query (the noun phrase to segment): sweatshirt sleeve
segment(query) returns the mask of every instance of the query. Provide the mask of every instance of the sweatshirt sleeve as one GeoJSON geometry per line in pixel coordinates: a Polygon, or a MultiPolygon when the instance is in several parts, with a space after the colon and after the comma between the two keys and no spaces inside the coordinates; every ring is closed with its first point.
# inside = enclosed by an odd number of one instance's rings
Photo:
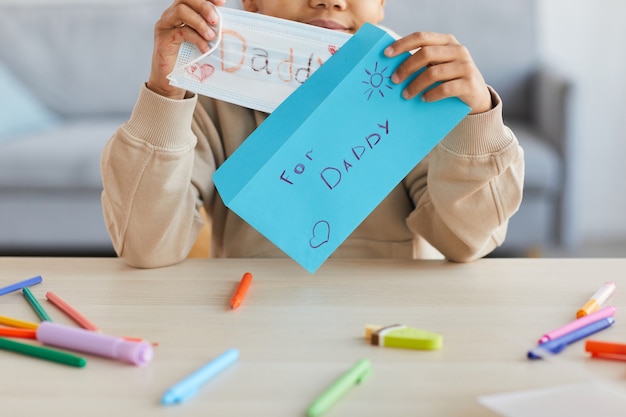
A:
{"type": "Polygon", "coordinates": [[[468,262],[486,255],[503,243],[510,217],[518,210],[522,197],[524,173],[524,154],[513,132],[504,125],[502,118],[502,104],[495,91],[491,90],[495,108],[487,112],[468,116],[447,135],[406,179],[409,191],[416,207],[407,220],[408,226],[413,232],[423,237],[449,260],[461,262],[468,262]]]}
{"type": "Polygon", "coordinates": [[[202,220],[196,209],[199,205],[198,190],[202,185],[194,184],[192,180],[197,139],[192,130],[192,120],[197,96],[180,100],[171,100],[155,93],[143,85],[130,119],[115,132],[106,145],[101,158],[101,172],[103,183],[102,204],[105,221],[116,253],[132,266],[147,268],[169,265],[182,261],[187,255],[202,225],[202,220]]]}

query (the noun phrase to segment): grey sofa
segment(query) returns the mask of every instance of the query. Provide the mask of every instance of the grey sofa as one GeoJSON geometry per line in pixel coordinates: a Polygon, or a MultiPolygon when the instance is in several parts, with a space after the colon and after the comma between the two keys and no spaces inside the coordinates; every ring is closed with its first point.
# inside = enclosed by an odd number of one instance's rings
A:
{"type": "MultiPolygon", "coordinates": [[[[115,255],[103,221],[100,197],[102,188],[99,167],[100,156],[105,143],[117,127],[129,118],[140,86],[148,77],[152,50],[153,26],[169,1],[145,1],[128,4],[114,3],[72,2],[54,5],[0,4],[0,63],[7,67],[56,118],[56,123],[44,129],[25,132],[18,137],[0,140],[0,254],[115,255]]],[[[0,96],[0,100],[8,100],[7,96],[0,96]]]]}
{"type": "MultiPolygon", "coordinates": [[[[129,117],[140,85],[149,74],[153,24],[170,1],[155,0],[93,5],[89,2],[70,2],[60,5],[38,6],[0,4],[0,65],[6,66],[57,119],[51,126],[0,142],[0,255],[10,254],[113,255],[101,212],[99,162],[102,147],[116,127],[129,117]]],[[[506,243],[494,253],[519,255],[548,246],[568,244],[568,222],[567,201],[569,192],[567,157],[571,144],[566,131],[570,84],[556,73],[542,67],[538,55],[535,6],[532,0],[474,0],[392,0],[387,3],[385,24],[403,35],[419,29],[452,33],[469,48],[489,84],[495,87],[503,99],[505,119],[517,134],[525,150],[527,166],[523,206],[512,219],[506,243]]]]}

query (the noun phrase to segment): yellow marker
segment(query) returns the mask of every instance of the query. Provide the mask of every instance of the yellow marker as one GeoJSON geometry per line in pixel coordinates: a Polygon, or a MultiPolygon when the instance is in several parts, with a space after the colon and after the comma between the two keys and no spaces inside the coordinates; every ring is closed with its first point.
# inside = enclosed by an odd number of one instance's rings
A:
{"type": "Polygon", "coordinates": [[[576,317],[579,318],[583,317],[596,311],[611,297],[614,292],[616,288],[615,283],[611,282],[605,282],[591,297],[583,307],[577,311],[576,317]]]}
{"type": "Polygon", "coordinates": [[[0,316],[0,324],[1,324],[12,327],[27,329],[37,329],[38,325],[38,324],[17,319],[12,318],[5,316],[0,316]]]}
{"type": "Polygon", "coordinates": [[[420,350],[439,350],[442,346],[442,335],[398,324],[389,326],[367,325],[365,331],[366,338],[371,344],[381,346],[420,350]]]}

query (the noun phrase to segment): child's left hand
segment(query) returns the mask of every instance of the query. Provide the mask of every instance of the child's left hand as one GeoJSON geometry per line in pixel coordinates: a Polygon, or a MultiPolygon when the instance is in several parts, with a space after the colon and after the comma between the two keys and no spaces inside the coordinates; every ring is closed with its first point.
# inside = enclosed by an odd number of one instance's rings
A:
{"type": "Polygon", "coordinates": [[[401,83],[423,67],[427,68],[409,84],[405,88],[403,95],[406,99],[411,99],[435,83],[440,81],[440,84],[424,93],[423,97],[424,101],[434,101],[456,96],[472,108],[471,114],[489,111],[492,107],[491,95],[483,78],[466,47],[460,44],[453,35],[428,32],[416,32],[394,42],[385,51],[386,56],[391,57],[413,50],[417,50],[401,64],[392,76],[391,80],[395,83],[401,83]]]}

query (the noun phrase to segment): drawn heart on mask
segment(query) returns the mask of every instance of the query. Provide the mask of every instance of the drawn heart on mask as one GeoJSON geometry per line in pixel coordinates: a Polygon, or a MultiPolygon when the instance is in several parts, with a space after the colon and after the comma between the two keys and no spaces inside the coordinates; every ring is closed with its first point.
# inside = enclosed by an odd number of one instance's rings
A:
{"type": "Polygon", "coordinates": [[[312,237],[309,241],[310,246],[315,249],[325,244],[329,241],[330,235],[330,225],[326,220],[321,220],[314,224],[312,232],[312,237]]]}
{"type": "Polygon", "coordinates": [[[215,69],[212,65],[208,64],[193,64],[186,68],[187,73],[202,83],[214,73],[215,69]]]}
{"type": "Polygon", "coordinates": [[[329,45],[328,47],[328,51],[329,51],[331,55],[333,55],[337,52],[338,48],[337,46],[333,45],[329,45]]]}

